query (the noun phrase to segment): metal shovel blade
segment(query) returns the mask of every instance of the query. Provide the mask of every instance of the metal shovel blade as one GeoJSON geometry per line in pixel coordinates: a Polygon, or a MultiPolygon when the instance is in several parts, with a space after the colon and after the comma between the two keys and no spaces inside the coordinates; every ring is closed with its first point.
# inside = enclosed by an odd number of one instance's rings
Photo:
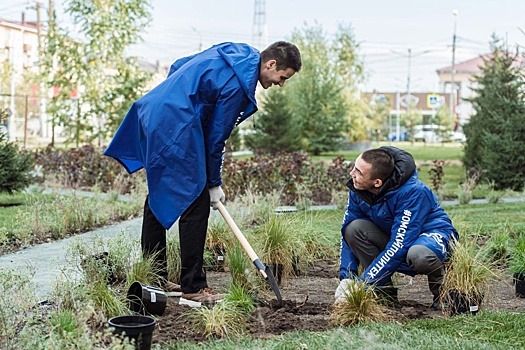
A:
{"type": "Polygon", "coordinates": [[[267,276],[266,281],[270,284],[271,288],[276,296],[278,301],[278,306],[281,307],[283,306],[283,302],[281,294],[276,280],[270,267],[271,266],[266,265],[265,268],[265,272],[267,276]]]}

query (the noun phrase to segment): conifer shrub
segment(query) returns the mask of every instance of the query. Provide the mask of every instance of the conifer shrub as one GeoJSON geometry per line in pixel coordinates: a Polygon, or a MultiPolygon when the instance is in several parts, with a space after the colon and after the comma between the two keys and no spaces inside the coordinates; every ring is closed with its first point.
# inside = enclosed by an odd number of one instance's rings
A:
{"type": "Polygon", "coordinates": [[[21,190],[32,183],[32,176],[30,172],[33,168],[33,158],[30,153],[20,149],[14,142],[10,142],[4,133],[0,132],[0,193],[4,192],[11,193],[21,190]]]}

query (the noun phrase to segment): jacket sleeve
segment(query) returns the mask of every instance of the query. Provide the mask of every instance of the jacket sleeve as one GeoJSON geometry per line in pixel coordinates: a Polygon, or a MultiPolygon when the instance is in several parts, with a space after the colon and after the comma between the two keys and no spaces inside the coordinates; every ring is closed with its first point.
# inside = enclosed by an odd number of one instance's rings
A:
{"type": "Polygon", "coordinates": [[[357,274],[359,262],[344,239],[344,231],[347,225],[354,220],[363,216],[361,212],[358,208],[352,197],[352,193],[350,190],[349,194],[349,198],[343,220],[341,231],[340,254],[340,258],[339,279],[341,280],[349,277],[353,274],[357,274]]]}
{"type": "Polygon", "coordinates": [[[390,240],[385,248],[376,258],[363,273],[362,277],[368,283],[381,285],[393,274],[406,259],[408,250],[415,240],[419,237],[426,219],[430,212],[432,201],[428,192],[416,188],[400,194],[394,209],[394,219],[390,235],[390,240]]]}
{"type": "Polygon", "coordinates": [[[248,102],[249,101],[238,81],[236,76],[233,76],[224,86],[215,105],[213,113],[210,121],[205,127],[205,137],[207,160],[207,177],[208,187],[213,187],[222,185],[221,170],[224,157],[225,144],[248,102]]]}

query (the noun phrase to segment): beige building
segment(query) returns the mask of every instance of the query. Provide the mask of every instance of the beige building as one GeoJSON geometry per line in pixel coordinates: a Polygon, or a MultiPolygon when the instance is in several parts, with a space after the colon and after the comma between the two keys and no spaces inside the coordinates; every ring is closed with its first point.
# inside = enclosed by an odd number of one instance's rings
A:
{"type": "Polygon", "coordinates": [[[476,96],[473,89],[477,87],[477,85],[474,81],[474,77],[482,72],[481,67],[483,67],[485,59],[489,58],[489,55],[483,55],[454,65],[454,74],[452,74],[452,66],[445,67],[437,70],[436,71],[438,75],[442,93],[452,97],[452,86],[454,86],[454,111],[458,122],[461,126],[466,123],[474,113],[471,103],[465,100],[476,96]]]}
{"type": "MultiPolygon", "coordinates": [[[[455,110],[458,120],[461,125],[465,124],[475,112],[471,104],[467,99],[473,98],[476,94],[474,90],[480,86],[474,81],[476,76],[482,74],[482,68],[489,59],[491,58],[492,54],[485,54],[466,61],[460,62],[454,65],[454,75],[452,75],[452,66],[445,67],[436,71],[438,75],[442,92],[443,93],[451,96],[452,85],[455,85],[455,110]]],[[[514,62],[516,66],[523,66],[525,62],[525,56],[518,56],[514,62]]]]}
{"type": "MultiPolygon", "coordinates": [[[[8,76],[3,77],[4,80],[0,86],[0,108],[4,109],[9,108],[10,112],[10,116],[7,122],[7,128],[11,131],[9,134],[11,139],[26,137],[26,134],[28,122],[27,118],[29,113],[37,115],[40,108],[39,103],[36,97],[38,94],[38,86],[35,87],[34,92],[35,98],[31,101],[27,98],[19,96],[16,87],[22,82],[24,73],[29,71],[38,72],[39,48],[39,43],[38,28],[36,22],[26,22],[23,13],[20,21],[0,19],[0,62],[7,62],[9,69],[8,76]],[[36,113],[30,112],[26,105],[32,103],[32,108],[36,113]]],[[[40,123],[36,120],[28,124],[36,128],[40,123]]]]}

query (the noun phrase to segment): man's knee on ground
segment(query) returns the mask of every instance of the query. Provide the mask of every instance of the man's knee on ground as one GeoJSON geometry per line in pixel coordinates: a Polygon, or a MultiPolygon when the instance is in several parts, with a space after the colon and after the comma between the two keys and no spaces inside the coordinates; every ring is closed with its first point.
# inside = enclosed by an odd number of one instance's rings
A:
{"type": "Polygon", "coordinates": [[[443,263],[441,261],[433,251],[425,246],[421,245],[415,245],[410,247],[407,254],[407,262],[411,268],[415,270],[419,274],[428,274],[433,272],[442,267],[443,263]]]}

